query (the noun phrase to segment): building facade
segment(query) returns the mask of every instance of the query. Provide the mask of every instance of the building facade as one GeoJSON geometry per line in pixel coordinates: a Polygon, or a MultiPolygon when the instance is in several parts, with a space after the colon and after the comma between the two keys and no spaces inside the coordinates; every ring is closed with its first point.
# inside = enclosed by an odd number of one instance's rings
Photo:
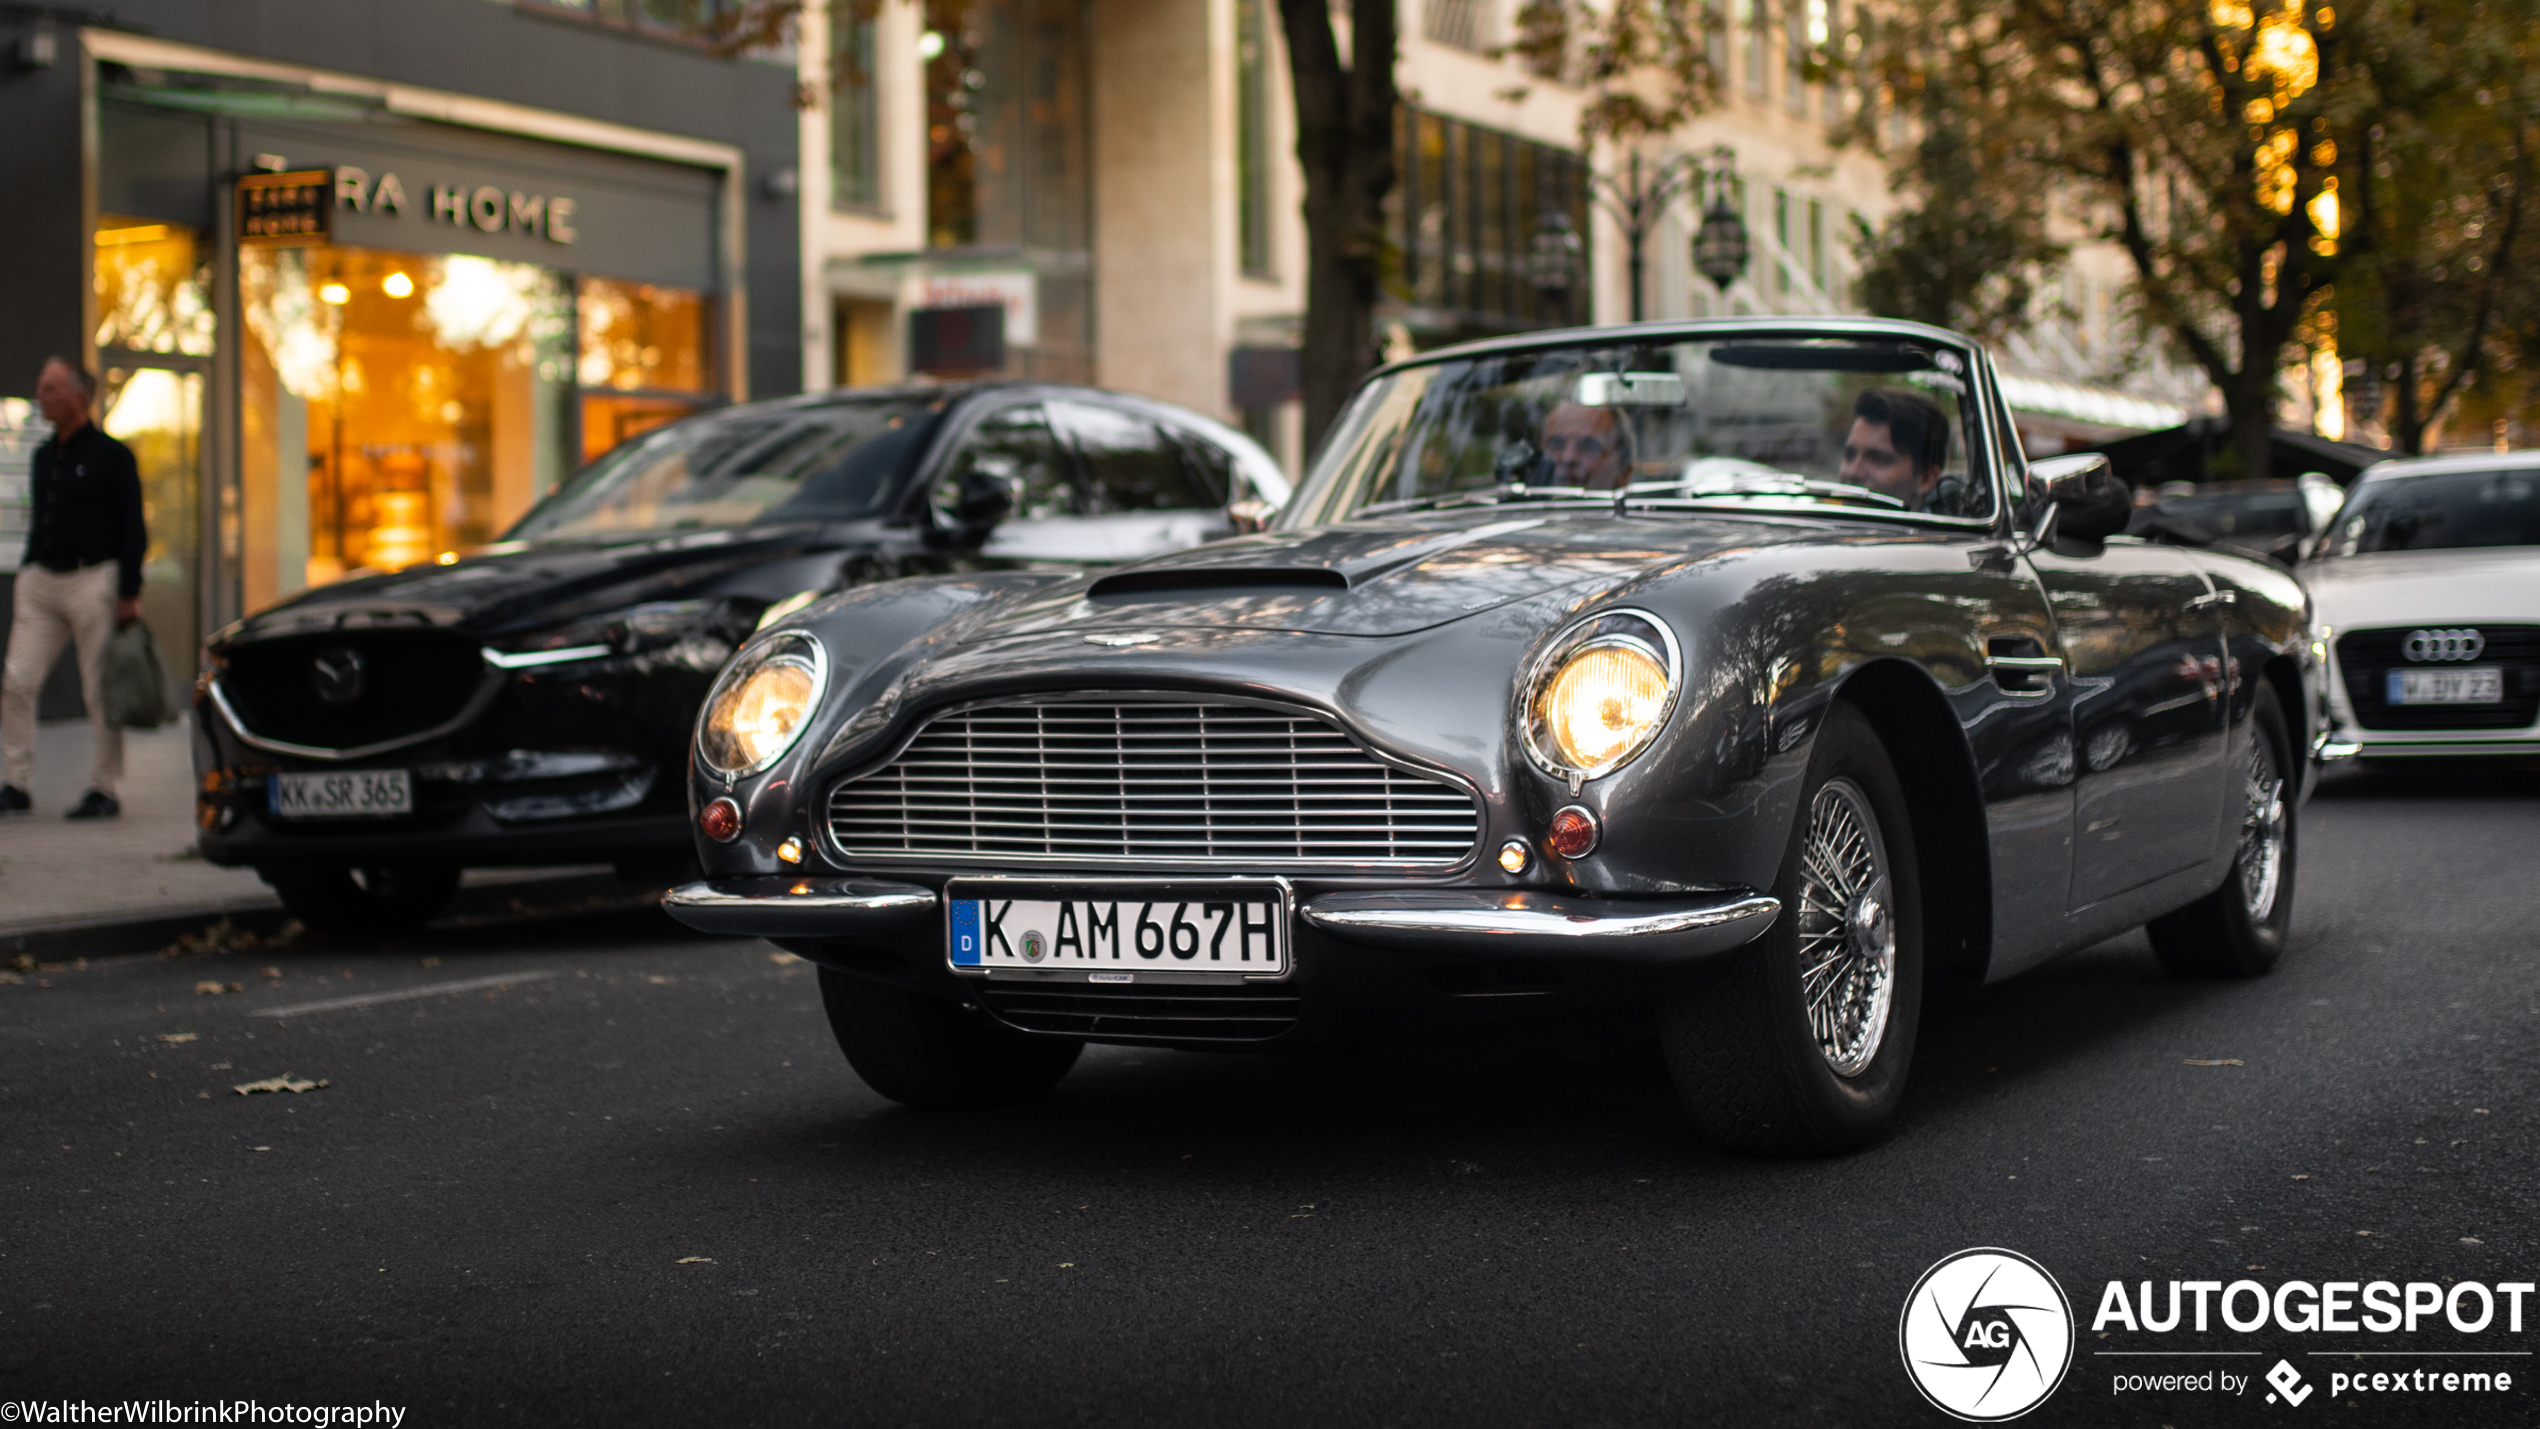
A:
{"type": "Polygon", "coordinates": [[[699,0],[407,0],[399,5],[312,0],[213,5],[127,0],[87,24],[59,10],[14,22],[0,95],[19,216],[0,239],[10,298],[0,317],[0,581],[20,557],[25,517],[24,457],[42,431],[26,404],[45,356],[78,357],[100,376],[100,424],[136,450],[151,528],[144,610],[178,678],[190,682],[198,639],[237,615],[357,569],[392,569],[491,541],[581,462],[631,433],[704,405],[801,387],[795,81],[788,64],[720,58],[695,39],[699,0]]]}
{"type": "MultiPolygon", "coordinates": [[[[1303,456],[1292,387],[1305,245],[1286,59],[1274,0],[813,0],[802,30],[806,383],[853,386],[982,371],[1091,380],[1179,402],[1245,424],[1293,466],[1303,456]],[[985,309],[996,309],[1002,342],[979,342],[985,309]]],[[[1835,81],[1854,12],[1840,0],[1729,0],[1709,58],[1723,82],[1716,107],[1641,152],[1645,167],[1727,146],[1733,157],[1720,182],[1745,222],[1752,257],[1725,290],[1695,272],[1690,254],[1701,211],[1688,193],[1643,235],[1640,303],[1630,293],[1629,237],[1612,204],[1628,158],[1610,145],[1582,153],[1578,120],[1587,96],[1495,52],[1509,39],[1517,0],[1403,0],[1397,76],[1403,99],[1382,338],[1391,352],[1574,321],[1854,310],[1852,233],[1881,221],[1891,201],[1883,162],[1865,146],[1835,141],[1876,97],[1835,81]],[[1530,261],[1548,217],[1559,214],[1578,238],[1578,270],[1568,291],[1553,296],[1530,261]]],[[[2115,342],[2106,264],[2085,258],[2073,311],[2023,349],[2023,384],[2041,448],[2177,419],[2177,407],[2108,391],[2090,354],[2115,342]]],[[[1904,139],[1899,118],[1870,114],[1904,139]]]]}

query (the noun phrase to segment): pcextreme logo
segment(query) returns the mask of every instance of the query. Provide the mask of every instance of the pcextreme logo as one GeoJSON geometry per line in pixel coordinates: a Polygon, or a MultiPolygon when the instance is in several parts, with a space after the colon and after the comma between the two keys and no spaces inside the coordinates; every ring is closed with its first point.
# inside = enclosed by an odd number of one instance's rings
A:
{"type": "Polygon", "coordinates": [[[1958,1419],[1994,1423],[2020,1417],[2044,1402],[2061,1383],[2074,1357],[2075,1329],[2071,1307],[2057,1281],[2038,1262],[2011,1250],[1981,1246],[1957,1252],[1929,1268],[1909,1292],[1899,1323],[1900,1352],[1909,1378],[1931,1404],[1958,1419]]]}

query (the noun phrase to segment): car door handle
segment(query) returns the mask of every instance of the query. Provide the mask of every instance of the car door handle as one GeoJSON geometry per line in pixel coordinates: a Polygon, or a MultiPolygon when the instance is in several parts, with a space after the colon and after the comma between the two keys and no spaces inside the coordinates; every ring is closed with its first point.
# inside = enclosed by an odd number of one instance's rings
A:
{"type": "Polygon", "coordinates": [[[1989,655],[1987,661],[1997,687],[2003,694],[2021,697],[2042,697],[2052,693],[2055,677],[2064,671],[2064,661],[2058,656],[1989,655]]]}
{"type": "Polygon", "coordinates": [[[2188,610],[2197,610],[2218,606],[2232,606],[2236,604],[2236,591],[2229,589],[2218,589],[2191,599],[2186,602],[2184,608],[2188,610]]]}

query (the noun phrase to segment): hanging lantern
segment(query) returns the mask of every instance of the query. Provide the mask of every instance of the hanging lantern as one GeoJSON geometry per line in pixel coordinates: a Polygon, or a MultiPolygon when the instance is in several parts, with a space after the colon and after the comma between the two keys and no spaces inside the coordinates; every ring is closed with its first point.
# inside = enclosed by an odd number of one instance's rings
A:
{"type": "Polygon", "coordinates": [[[1705,213],[1692,247],[1693,266],[1723,293],[1745,272],[1750,256],[1749,234],[1742,218],[1730,204],[1726,190],[1728,186],[1724,181],[1719,192],[1705,213]]]}

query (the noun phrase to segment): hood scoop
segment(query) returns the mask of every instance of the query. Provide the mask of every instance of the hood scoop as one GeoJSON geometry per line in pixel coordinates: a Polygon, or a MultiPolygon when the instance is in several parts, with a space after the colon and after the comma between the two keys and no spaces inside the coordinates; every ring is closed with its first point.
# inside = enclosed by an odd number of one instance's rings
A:
{"type": "Polygon", "coordinates": [[[1343,571],[1332,567],[1258,566],[1206,566],[1133,569],[1111,573],[1094,580],[1085,593],[1088,598],[1122,595],[1234,589],[1347,590],[1352,583],[1343,571]]]}

